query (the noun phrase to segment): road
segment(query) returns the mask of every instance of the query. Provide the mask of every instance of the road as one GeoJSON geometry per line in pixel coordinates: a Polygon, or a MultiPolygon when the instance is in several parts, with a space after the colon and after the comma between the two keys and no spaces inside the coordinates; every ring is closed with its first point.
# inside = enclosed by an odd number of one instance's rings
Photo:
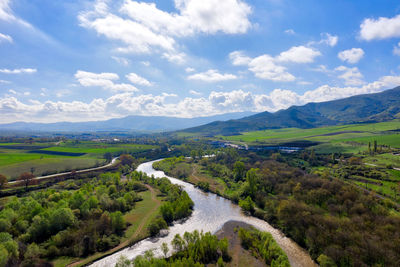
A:
{"type": "MultiPolygon", "coordinates": [[[[91,171],[95,171],[104,169],[110,167],[115,164],[115,163],[118,158],[118,157],[114,158],[113,158],[111,162],[103,166],[86,169],[75,171],[76,174],[83,173],[91,171]]],[[[39,180],[53,178],[60,176],[66,175],[68,174],[72,174],[72,171],[68,172],[60,173],[50,175],[37,177],[32,180],[39,180]]],[[[12,181],[8,182],[8,184],[12,184],[20,182],[21,181],[15,180],[17,181],[12,181]]]]}

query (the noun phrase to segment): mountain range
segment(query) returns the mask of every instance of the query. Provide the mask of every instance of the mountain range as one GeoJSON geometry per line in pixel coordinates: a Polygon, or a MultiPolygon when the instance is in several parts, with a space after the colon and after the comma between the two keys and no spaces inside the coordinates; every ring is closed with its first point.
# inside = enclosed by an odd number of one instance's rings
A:
{"type": "Polygon", "coordinates": [[[216,121],[223,121],[241,118],[247,116],[255,114],[254,112],[237,112],[205,117],[189,118],[166,117],[160,116],[129,116],[122,118],[116,118],[103,121],[77,122],[38,123],[18,122],[7,124],[0,124],[0,130],[17,131],[46,132],[97,132],[106,131],[110,132],[117,131],[140,132],[153,132],[172,131],[201,125],[216,121]]]}
{"type": "Polygon", "coordinates": [[[400,118],[400,86],[395,88],[378,93],[353,96],[346,98],[332,101],[316,103],[311,103],[301,106],[293,106],[285,110],[281,110],[274,113],[264,112],[238,119],[226,121],[217,121],[204,125],[183,130],[185,132],[196,133],[204,135],[215,135],[219,134],[226,135],[230,135],[237,134],[241,132],[270,129],[296,127],[297,128],[311,128],[325,126],[356,123],[389,121],[393,119],[400,118]]]}

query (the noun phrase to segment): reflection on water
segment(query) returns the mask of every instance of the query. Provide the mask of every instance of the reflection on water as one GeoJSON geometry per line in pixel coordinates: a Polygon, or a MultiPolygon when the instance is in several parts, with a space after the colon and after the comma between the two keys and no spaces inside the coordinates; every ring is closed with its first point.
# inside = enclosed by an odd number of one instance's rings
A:
{"type": "Polygon", "coordinates": [[[121,255],[126,257],[132,259],[148,250],[153,249],[156,256],[163,255],[160,249],[162,242],[170,243],[176,234],[182,234],[187,231],[190,232],[196,230],[215,233],[228,221],[232,220],[245,222],[252,225],[260,230],[270,232],[273,236],[279,245],[287,254],[290,262],[292,266],[317,266],[306,252],[290,239],[285,237],[280,231],[274,228],[264,221],[256,218],[244,215],[241,211],[239,207],[231,202],[212,193],[205,193],[199,190],[190,184],[174,178],[166,176],[162,171],[153,170],[152,164],[156,161],[151,161],[140,165],[137,170],[145,173],[150,176],[153,175],[157,178],[166,177],[170,179],[172,183],[181,185],[191,198],[195,204],[193,213],[190,218],[169,228],[169,235],[158,238],[148,238],[134,245],[102,259],[92,264],[92,266],[114,266],[121,255]]]}

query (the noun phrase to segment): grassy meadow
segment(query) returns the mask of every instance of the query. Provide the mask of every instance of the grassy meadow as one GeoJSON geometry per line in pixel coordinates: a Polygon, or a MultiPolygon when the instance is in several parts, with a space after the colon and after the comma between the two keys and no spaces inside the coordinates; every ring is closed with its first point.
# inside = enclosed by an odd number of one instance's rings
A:
{"type": "Polygon", "coordinates": [[[148,150],[154,148],[154,146],[137,144],[126,144],[118,143],[114,144],[86,141],[77,142],[73,141],[49,143],[35,143],[31,144],[19,143],[0,143],[0,174],[7,176],[11,181],[24,172],[29,172],[33,171],[33,174],[37,176],[52,174],[65,171],[88,168],[98,166],[105,164],[104,153],[110,153],[113,155],[117,155],[125,153],[133,153],[148,150]]]}

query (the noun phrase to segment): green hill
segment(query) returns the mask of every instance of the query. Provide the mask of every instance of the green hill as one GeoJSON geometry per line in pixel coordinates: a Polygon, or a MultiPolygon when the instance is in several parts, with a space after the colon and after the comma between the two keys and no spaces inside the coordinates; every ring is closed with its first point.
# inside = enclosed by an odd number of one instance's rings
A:
{"type": "Polygon", "coordinates": [[[332,101],[317,103],[310,103],[303,106],[293,106],[285,110],[281,110],[275,113],[265,112],[260,113],[240,119],[225,121],[217,121],[204,125],[183,130],[183,132],[194,133],[205,135],[230,135],[242,132],[268,129],[289,128],[312,128],[325,126],[369,122],[380,122],[395,119],[400,117],[400,86],[380,93],[361,95],[351,97],[332,101]]]}

